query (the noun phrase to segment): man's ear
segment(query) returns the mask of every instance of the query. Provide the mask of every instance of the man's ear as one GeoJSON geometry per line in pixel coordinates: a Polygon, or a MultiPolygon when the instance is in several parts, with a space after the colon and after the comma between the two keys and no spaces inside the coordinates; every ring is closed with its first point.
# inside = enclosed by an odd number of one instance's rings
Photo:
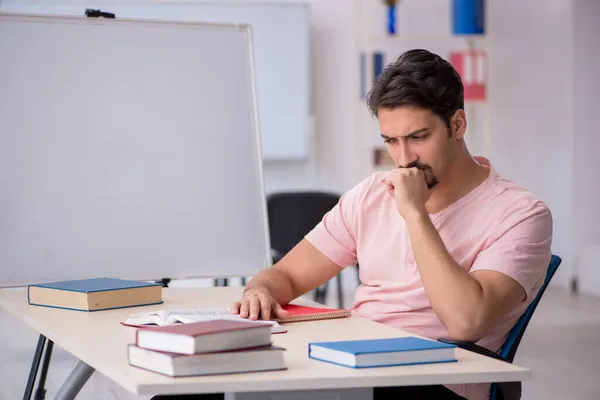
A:
{"type": "Polygon", "coordinates": [[[460,109],[455,112],[450,121],[450,127],[453,138],[458,139],[462,139],[466,132],[467,125],[466,114],[464,110],[460,109]]]}

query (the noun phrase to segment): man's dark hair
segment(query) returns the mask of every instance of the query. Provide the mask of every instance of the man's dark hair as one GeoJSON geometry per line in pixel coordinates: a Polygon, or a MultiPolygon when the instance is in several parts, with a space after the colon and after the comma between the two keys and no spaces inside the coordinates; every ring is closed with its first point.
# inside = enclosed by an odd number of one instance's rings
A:
{"type": "Polygon", "coordinates": [[[372,115],[377,117],[379,108],[392,108],[408,105],[424,109],[429,109],[443,120],[449,128],[451,118],[458,109],[464,109],[464,88],[460,76],[451,64],[438,55],[424,49],[414,49],[401,54],[397,59],[387,65],[375,81],[372,88],[367,97],[367,104],[372,115]]]}

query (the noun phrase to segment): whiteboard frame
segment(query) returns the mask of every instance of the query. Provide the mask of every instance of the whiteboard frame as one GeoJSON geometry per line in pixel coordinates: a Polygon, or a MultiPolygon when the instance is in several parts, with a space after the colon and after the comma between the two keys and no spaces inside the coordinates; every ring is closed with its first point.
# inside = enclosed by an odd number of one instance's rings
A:
{"type": "MultiPolygon", "coordinates": [[[[117,19],[91,18],[85,16],[57,15],[4,12],[0,11],[0,24],[4,21],[29,22],[54,22],[80,24],[104,25],[117,24],[121,25],[126,24],[153,26],[170,26],[183,27],[188,26],[201,27],[234,28],[242,31],[246,37],[246,55],[250,69],[247,72],[250,83],[250,94],[251,114],[254,138],[253,142],[257,165],[263,216],[262,221],[265,243],[265,258],[264,267],[257,267],[255,273],[259,272],[272,266],[272,258],[268,217],[267,210],[267,195],[265,189],[262,150],[260,139],[260,129],[258,109],[258,103],[253,44],[252,28],[250,24],[244,23],[235,23],[184,21],[176,21],[122,18],[117,19]]],[[[135,277],[125,274],[120,277],[125,278],[148,281],[153,281],[164,278],[175,279],[208,279],[246,277],[239,274],[216,274],[176,276],[166,273],[162,276],[139,276],[135,277]]],[[[22,283],[8,284],[0,279],[0,290],[4,288],[15,288],[27,286],[29,283],[22,283]]],[[[31,283],[41,283],[39,280],[31,283]]],[[[71,278],[60,278],[64,280],[71,278]]]]}

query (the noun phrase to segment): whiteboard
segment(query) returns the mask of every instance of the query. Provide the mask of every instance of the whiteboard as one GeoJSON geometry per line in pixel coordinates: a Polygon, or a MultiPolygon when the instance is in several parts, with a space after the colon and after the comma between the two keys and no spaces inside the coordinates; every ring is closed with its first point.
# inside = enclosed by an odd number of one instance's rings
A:
{"type": "Polygon", "coordinates": [[[123,1],[63,0],[34,1],[27,0],[0,0],[0,11],[35,13],[48,13],[83,16],[86,8],[94,8],[113,13],[119,18],[142,18],[181,21],[236,22],[250,23],[253,31],[261,140],[262,156],[264,161],[295,161],[307,159],[310,151],[310,139],[313,127],[310,111],[310,60],[310,8],[308,2],[233,0],[208,1],[204,0],[192,1],[147,0],[123,1]]]}
{"type": "Polygon", "coordinates": [[[250,32],[249,26],[152,22],[0,15],[0,286],[18,286],[37,282],[105,276],[141,279],[248,276],[270,265],[268,231],[259,145],[250,32]]]}

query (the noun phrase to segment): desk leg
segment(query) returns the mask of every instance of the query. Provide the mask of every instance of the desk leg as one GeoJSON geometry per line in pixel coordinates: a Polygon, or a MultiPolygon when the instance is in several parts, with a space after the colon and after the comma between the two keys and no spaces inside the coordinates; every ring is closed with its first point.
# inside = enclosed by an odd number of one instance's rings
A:
{"type": "Polygon", "coordinates": [[[53,342],[41,334],[39,337],[31,367],[25,392],[23,399],[26,400],[30,400],[33,390],[42,355],[44,353],[44,357],[37,390],[34,396],[34,400],[44,400],[46,391],[44,386],[49,366],[51,356],[53,349],[53,342]],[[44,352],[44,345],[46,347],[44,352]]]}
{"type": "Polygon", "coordinates": [[[84,362],[79,361],[75,368],[67,378],[59,390],[54,400],[73,400],[91,376],[95,370],[84,362]]]}
{"type": "Polygon", "coordinates": [[[44,346],[47,340],[45,336],[40,335],[38,341],[34,355],[24,395],[23,400],[29,400],[31,397],[41,359],[44,346]]]}
{"type": "Polygon", "coordinates": [[[46,392],[45,387],[45,383],[49,367],[49,365],[53,349],[53,341],[46,338],[46,348],[44,353],[44,357],[40,374],[40,379],[38,383],[38,387],[34,396],[34,400],[44,400],[46,392]]]}

